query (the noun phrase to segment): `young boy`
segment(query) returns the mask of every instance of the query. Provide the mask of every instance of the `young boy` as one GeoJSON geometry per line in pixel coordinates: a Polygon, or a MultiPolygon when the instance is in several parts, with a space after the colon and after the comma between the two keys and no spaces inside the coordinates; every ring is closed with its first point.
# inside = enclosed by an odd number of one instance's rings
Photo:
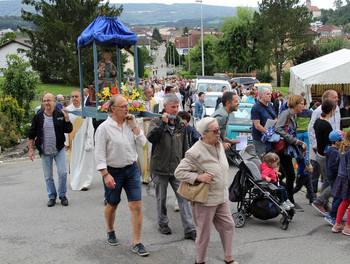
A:
{"type": "MultiPolygon", "coordinates": [[[[338,168],[340,159],[340,155],[339,148],[344,136],[342,131],[333,130],[329,135],[329,138],[331,142],[331,145],[326,147],[324,152],[326,157],[326,170],[327,180],[332,190],[336,178],[338,174],[338,168]]],[[[339,206],[343,199],[337,197],[333,197],[332,208],[328,215],[325,216],[325,220],[333,226],[335,223],[337,212],[339,206]]]]}
{"type": "Polygon", "coordinates": [[[304,155],[303,159],[297,158],[296,159],[298,166],[296,184],[294,188],[293,192],[296,193],[304,186],[306,187],[309,199],[309,203],[312,204],[312,203],[316,197],[315,196],[313,189],[311,175],[313,169],[310,163],[309,162],[309,157],[307,152],[307,148],[306,144],[304,144],[305,148],[304,149],[304,155]]]}

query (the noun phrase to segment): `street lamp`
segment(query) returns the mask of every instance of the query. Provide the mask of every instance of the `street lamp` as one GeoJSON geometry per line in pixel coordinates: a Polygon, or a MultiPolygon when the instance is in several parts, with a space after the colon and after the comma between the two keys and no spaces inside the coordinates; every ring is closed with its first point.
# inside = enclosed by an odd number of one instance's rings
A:
{"type": "Polygon", "coordinates": [[[203,36],[203,7],[202,0],[195,0],[195,2],[201,3],[201,44],[202,66],[202,76],[204,76],[204,53],[203,36]]]}
{"type": "Polygon", "coordinates": [[[180,62],[180,48],[181,50],[180,41],[178,40],[175,41],[178,43],[179,43],[179,48],[178,46],[179,52],[178,51],[179,57],[179,67],[181,63],[180,62]]]}
{"type": "MultiPolygon", "coordinates": [[[[174,42],[173,44],[174,71],[176,66],[176,61],[175,61],[175,41],[174,42]]],[[[174,39],[175,40],[175,39],[174,39]]]]}

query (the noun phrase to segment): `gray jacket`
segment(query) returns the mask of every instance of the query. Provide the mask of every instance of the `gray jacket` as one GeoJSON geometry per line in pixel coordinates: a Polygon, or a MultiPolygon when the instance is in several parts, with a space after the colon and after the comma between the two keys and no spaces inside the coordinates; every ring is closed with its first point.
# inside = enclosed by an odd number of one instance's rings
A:
{"type": "Polygon", "coordinates": [[[293,115],[291,109],[288,109],[284,111],[278,116],[277,124],[276,122],[275,130],[280,136],[284,138],[285,141],[289,144],[295,145],[297,141],[297,138],[292,137],[290,134],[285,131],[286,125],[289,117],[289,122],[288,127],[294,130],[296,134],[297,127],[296,122],[296,115],[293,115]]]}
{"type": "Polygon", "coordinates": [[[153,118],[150,123],[149,130],[147,136],[148,141],[152,143],[151,163],[150,167],[151,173],[162,175],[173,176],[176,168],[184,156],[188,148],[187,130],[186,126],[182,120],[178,115],[176,118],[174,131],[169,127],[168,123],[163,122],[162,118],[160,117],[153,118]]]}

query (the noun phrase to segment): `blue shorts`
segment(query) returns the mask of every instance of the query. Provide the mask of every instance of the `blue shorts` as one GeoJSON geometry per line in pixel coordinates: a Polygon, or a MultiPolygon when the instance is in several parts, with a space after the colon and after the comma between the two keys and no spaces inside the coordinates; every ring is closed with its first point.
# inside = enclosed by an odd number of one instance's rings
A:
{"type": "Polygon", "coordinates": [[[137,162],[136,162],[123,168],[119,168],[107,167],[108,172],[112,175],[116,184],[114,189],[108,188],[104,182],[105,192],[105,197],[108,204],[113,205],[118,205],[121,200],[121,194],[122,188],[124,188],[129,202],[134,201],[141,201],[141,185],[140,174],[137,162]]]}

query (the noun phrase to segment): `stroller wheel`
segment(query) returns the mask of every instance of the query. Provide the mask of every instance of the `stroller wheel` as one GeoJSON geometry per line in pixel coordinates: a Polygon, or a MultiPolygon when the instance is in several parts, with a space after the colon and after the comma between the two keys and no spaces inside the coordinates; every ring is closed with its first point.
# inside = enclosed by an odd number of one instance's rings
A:
{"type": "Polygon", "coordinates": [[[288,211],[288,214],[290,221],[292,220],[295,213],[295,211],[292,207],[291,210],[288,211]]]}
{"type": "Polygon", "coordinates": [[[290,220],[288,218],[284,217],[282,219],[281,217],[280,223],[281,225],[281,229],[286,230],[288,229],[289,222],[290,220]]]}
{"type": "Polygon", "coordinates": [[[240,228],[244,226],[246,220],[246,216],[241,212],[236,212],[232,214],[232,217],[235,223],[235,227],[240,228]]]}

